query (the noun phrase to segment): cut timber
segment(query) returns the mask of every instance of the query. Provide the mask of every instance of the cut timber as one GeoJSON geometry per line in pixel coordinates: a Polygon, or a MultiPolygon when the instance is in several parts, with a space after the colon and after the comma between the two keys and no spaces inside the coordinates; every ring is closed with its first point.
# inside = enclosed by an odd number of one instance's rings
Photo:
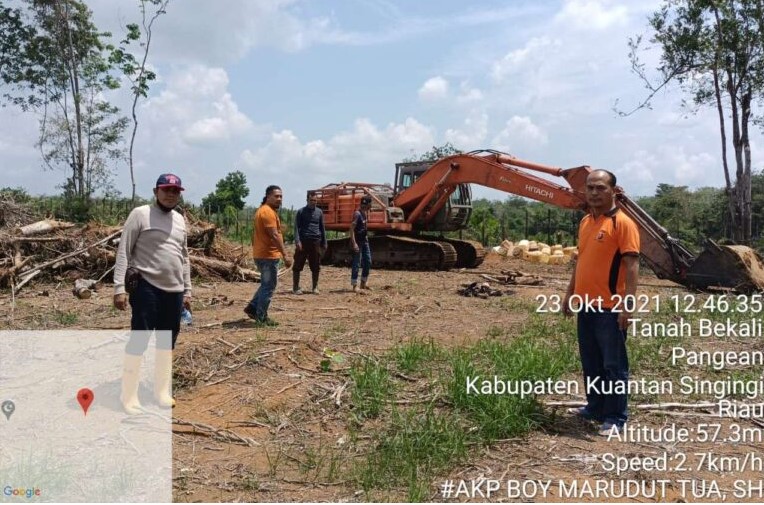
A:
{"type": "MultiPolygon", "coordinates": [[[[196,263],[206,268],[215,272],[225,278],[231,281],[236,280],[253,281],[260,282],[260,273],[255,270],[244,268],[238,264],[195,255],[191,255],[190,258],[192,265],[196,263]]],[[[288,269],[284,268],[278,272],[277,277],[283,275],[288,269]]]]}
{"type": "Polygon", "coordinates": [[[196,263],[201,265],[206,268],[213,271],[224,278],[230,280],[236,280],[255,281],[259,282],[260,278],[260,273],[254,270],[243,268],[238,264],[196,255],[191,255],[190,258],[192,266],[196,263]]]}
{"type": "Polygon", "coordinates": [[[77,298],[84,299],[88,299],[92,296],[92,292],[97,290],[97,281],[92,279],[78,279],[75,281],[75,285],[73,289],[73,293],[77,298]]]}
{"type": "Polygon", "coordinates": [[[194,248],[204,249],[207,254],[215,241],[215,236],[217,228],[216,225],[209,223],[210,224],[199,225],[197,224],[189,226],[187,238],[188,246],[194,248]]]}
{"type": "Polygon", "coordinates": [[[534,251],[529,251],[525,257],[524,258],[533,263],[540,263],[542,258],[542,252],[537,250],[532,250],[534,251]]]}
{"type": "Polygon", "coordinates": [[[62,221],[52,220],[45,219],[16,229],[16,233],[25,236],[29,236],[43,234],[56,230],[72,228],[76,224],[62,221]]]}
{"type": "Polygon", "coordinates": [[[567,256],[571,256],[577,253],[577,247],[573,246],[569,246],[571,247],[565,247],[562,249],[564,254],[567,256]]]}

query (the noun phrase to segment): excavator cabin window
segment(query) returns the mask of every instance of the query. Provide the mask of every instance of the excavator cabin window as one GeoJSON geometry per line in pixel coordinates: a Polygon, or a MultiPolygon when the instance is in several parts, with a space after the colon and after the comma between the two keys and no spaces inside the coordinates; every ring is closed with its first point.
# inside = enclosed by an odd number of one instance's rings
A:
{"type": "Polygon", "coordinates": [[[420,177],[432,164],[432,162],[406,162],[396,164],[396,182],[394,190],[398,193],[412,186],[420,177]]]}

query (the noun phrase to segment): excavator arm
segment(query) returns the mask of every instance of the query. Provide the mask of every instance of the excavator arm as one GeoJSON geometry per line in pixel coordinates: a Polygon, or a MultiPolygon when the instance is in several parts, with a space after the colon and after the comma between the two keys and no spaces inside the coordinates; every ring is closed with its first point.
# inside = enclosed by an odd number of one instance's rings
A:
{"type": "MultiPolygon", "coordinates": [[[[586,177],[593,170],[588,166],[564,169],[521,160],[505,153],[494,151],[475,151],[441,159],[432,165],[413,185],[394,196],[392,203],[403,210],[407,223],[428,223],[446,203],[451,193],[462,183],[474,183],[572,210],[587,210],[585,197],[586,177]],[[564,179],[569,188],[527,172],[527,170],[543,173],[564,179]]],[[[752,249],[740,246],[720,246],[712,242],[700,256],[696,257],[623,192],[622,188],[617,188],[617,205],[639,226],[641,242],[641,256],[659,278],[665,278],[692,289],[707,289],[711,287],[726,287],[743,292],[764,290],[764,269],[761,258],[752,249]]]]}
{"type": "Polygon", "coordinates": [[[583,191],[586,177],[591,170],[587,167],[564,169],[546,166],[517,159],[509,155],[493,151],[480,151],[443,158],[431,166],[413,185],[397,194],[393,201],[394,205],[404,210],[407,222],[413,223],[419,220],[426,223],[433,218],[442,207],[459,184],[466,183],[473,183],[574,210],[583,210],[587,207],[583,191]],[[523,171],[522,168],[537,171],[564,178],[571,187],[566,187],[523,171]]]}

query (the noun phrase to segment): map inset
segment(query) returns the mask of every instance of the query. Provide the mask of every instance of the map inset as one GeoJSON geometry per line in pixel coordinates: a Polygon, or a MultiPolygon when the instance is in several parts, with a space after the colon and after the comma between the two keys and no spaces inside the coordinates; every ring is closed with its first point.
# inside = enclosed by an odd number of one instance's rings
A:
{"type": "MultiPolygon", "coordinates": [[[[128,331],[0,331],[0,490],[0,502],[172,502],[172,452],[171,411],[160,407],[153,399],[154,365],[154,336],[142,361],[139,397],[145,412],[132,416],[123,413],[120,397],[125,344],[130,336],[128,331]]],[[[169,332],[157,332],[160,338],[170,338],[169,332]]]]}

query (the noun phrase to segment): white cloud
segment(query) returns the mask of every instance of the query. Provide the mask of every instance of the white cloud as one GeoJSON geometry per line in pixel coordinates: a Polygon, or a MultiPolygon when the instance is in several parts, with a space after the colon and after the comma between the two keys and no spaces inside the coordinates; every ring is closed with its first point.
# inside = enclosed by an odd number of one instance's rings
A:
{"type": "Polygon", "coordinates": [[[426,101],[433,101],[445,99],[448,95],[449,89],[449,84],[447,80],[440,76],[436,76],[429,79],[419,88],[418,93],[419,98],[426,101]]]}
{"type": "Polygon", "coordinates": [[[520,147],[524,149],[529,149],[542,146],[548,144],[548,134],[527,116],[514,116],[506,122],[504,128],[493,138],[493,143],[498,149],[510,152],[520,147]]]}
{"type": "Polygon", "coordinates": [[[356,119],[353,130],[338,133],[327,140],[318,139],[302,142],[290,129],[273,133],[269,141],[260,147],[244,149],[239,158],[240,164],[252,180],[263,180],[264,175],[284,181],[301,194],[304,190],[343,181],[382,183],[391,182],[394,174],[394,163],[414,153],[423,153],[436,143],[431,129],[411,117],[400,123],[391,123],[381,129],[366,118],[356,119]]]}
{"type": "Polygon", "coordinates": [[[719,167],[718,158],[706,152],[701,152],[693,154],[685,153],[685,146],[663,146],[661,150],[665,160],[667,169],[673,172],[675,184],[694,186],[701,184],[708,178],[708,174],[715,170],[721,173],[719,167]]]}
{"type": "Polygon", "coordinates": [[[485,141],[488,129],[488,115],[485,113],[466,118],[464,122],[464,126],[460,129],[447,129],[444,135],[445,140],[451,143],[457,148],[465,150],[471,150],[482,145],[485,141]]]}
{"type": "MultiPolygon", "coordinates": [[[[660,169],[660,164],[658,159],[653,155],[644,150],[640,150],[635,152],[631,160],[626,161],[616,175],[621,178],[640,183],[640,185],[650,185],[654,183],[655,177],[660,169]]],[[[627,195],[633,193],[627,187],[627,195]]]]}
{"type": "Polygon", "coordinates": [[[619,184],[622,184],[630,195],[653,195],[657,184],[664,183],[695,188],[702,186],[717,186],[721,184],[722,174],[718,157],[708,152],[687,153],[685,147],[680,145],[664,144],[658,146],[650,152],[643,150],[636,151],[630,160],[626,161],[616,173],[619,178],[619,184]]]}
{"type": "Polygon", "coordinates": [[[480,89],[471,87],[467,82],[462,82],[460,86],[460,92],[457,98],[457,102],[461,104],[472,104],[480,102],[484,99],[484,94],[480,89]]]}
{"type": "Polygon", "coordinates": [[[254,126],[251,120],[241,112],[228,91],[229,80],[226,71],[220,68],[211,68],[200,65],[192,65],[170,75],[167,80],[167,86],[158,96],[146,102],[143,106],[151,123],[151,128],[160,136],[168,131],[173,134],[173,141],[176,148],[182,148],[182,144],[196,145],[200,144],[213,145],[250,132],[254,126]]]}
{"type": "Polygon", "coordinates": [[[551,38],[546,36],[531,38],[524,47],[510,51],[501,59],[493,64],[492,68],[491,75],[495,81],[500,82],[509,76],[526,70],[530,67],[538,66],[545,61],[548,55],[555,52],[561,45],[560,40],[551,38]]]}
{"type": "Polygon", "coordinates": [[[233,101],[230,94],[225,93],[212,103],[213,116],[200,119],[189,126],[184,133],[184,139],[191,143],[203,143],[227,140],[236,135],[246,133],[253,125],[249,119],[238,110],[238,106],[233,101]]]}
{"type": "Polygon", "coordinates": [[[625,25],[628,21],[629,13],[628,8],[623,5],[611,5],[612,2],[605,0],[566,0],[562,9],[557,15],[555,20],[560,24],[571,26],[580,30],[603,30],[615,26],[625,25]]]}

